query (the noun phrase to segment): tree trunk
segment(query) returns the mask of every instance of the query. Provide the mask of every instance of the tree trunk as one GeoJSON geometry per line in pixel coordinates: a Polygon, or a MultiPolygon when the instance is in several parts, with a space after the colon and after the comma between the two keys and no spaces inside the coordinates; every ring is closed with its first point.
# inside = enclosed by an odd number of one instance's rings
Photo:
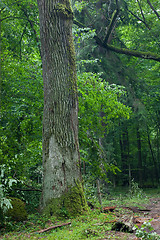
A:
{"type": "Polygon", "coordinates": [[[150,150],[151,154],[154,167],[154,173],[157,184],[159,181],[159,176],[157,163],[155,158],[152,146],[150,138],[149,130],[147,126],[147,133],[148,139],[148,143],[150,150]]]}
{"type": "Polygon", "coordinates": [[[97,179],[96,184],[97,184],[97,188],[98,200],[100,204],[101,208],[102,206],[102,198],[100,186],[100,181],[101,180],[97,179]]]}
{"type": "Polygon", "coordinates": [[[41,46],[44,88],[44,102],[43,125],[43,167],[44,171],[43,186],[43,190],[41,202],[41,208],[48,214],[55,214],[59,215],[64,213],[69,216],[77,214],[88,208],[87,207],[86,203],[81,185],[80,160],[79,154],[78,131],[78,111],[77,88],[76,68],[74,47],[72,35],[72,24],[73,14],[69,0],[64,1],[54,0],[38,0],[40,24],[41,46]]]}
{"type": "Polygon", "coordinates": [[[128,173],[129,157],[129,142],[128,131],[126,127],[123,127],[125,128],[121,130],[123,131],[122,134],[120,136],[119,140],[121,152],[121,169],[123,173],[123,181],[122,179],[123,183],[121,183],[125,186],[127,183],[128,185],[128,178],[127,180],[128,173]]]}
{"type": "Polygon", "coordinates": [[[142,185],[142,181],[143,179],[142,172],[143,174],[142,169],[143,171],[142,161],[141,146],[141,138],[139,129],[139,125],[136,130],[137,130],[137,142],[138,156],[138,171],[139,183],[141,187],[142,185]]]}

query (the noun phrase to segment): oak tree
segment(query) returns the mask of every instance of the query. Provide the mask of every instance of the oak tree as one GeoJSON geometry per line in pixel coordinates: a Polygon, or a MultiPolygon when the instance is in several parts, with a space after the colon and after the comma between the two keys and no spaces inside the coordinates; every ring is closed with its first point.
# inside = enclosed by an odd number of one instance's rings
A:
{"type": "Polygon", "coordinates": [[[39,14],[40,21],[41,49],[43,71],[44,91],[44,103],[43,126],[43,162],[44,174],[42,200],[42,209],[49,214],[65,214],[68,216],[80,213],[87,208],[81,184],[80,161],[79,153],[78,132],[78,115],[77,82],[74,46],[72,36],[72,24],[73,14],[70,1],[48,0],[38,0],[39,14]]]}

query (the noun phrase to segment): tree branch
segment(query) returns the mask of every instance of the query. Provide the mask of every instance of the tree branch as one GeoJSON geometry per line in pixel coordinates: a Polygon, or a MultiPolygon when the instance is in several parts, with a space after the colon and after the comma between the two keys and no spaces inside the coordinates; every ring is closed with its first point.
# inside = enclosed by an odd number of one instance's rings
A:
{"type": "Polygon", "coordinates": [[[150,28],[146,22],[140,18],[130,10],[128,9],[129,12],[136,18],[140,21],[145,24],[145,25],[150,31],[150,28]]]}
{"type": "MultiPolygon", "coordinates": [[[[15,190],[18,191],[16,190],[21,191],[37,191],[42,192],[42,190],[40,189],[36,189],[32,187],[31,189],[23,189],[17,188],[13,188],[13,190],[15,190]]],[[[28,185],[28,187],[29,187],[29,186],[28,185]]]]}
{"type": "MultiPolygon", "coordinates": [[[[153,52],[145,52],[134,50],[133,50],[122,48],[115,47],[111,45],[105,43],[97,36],[92,37],[94,38],[97,44],[98,45],[106,49],[120,54],[124,54],[130,56],[132,56],[144,59],[148,59],[160,62],[160,55],[152,53],[153,52]]],[[[86,26],[85,26],[81,23],[75,19],[74,18],[73,23],[76,25],[82,28],[86,28],[86,26]]]]}
{"type": "MultiPolygon", "coordinates": [[[[21,43],[24,35],[26,31],[26,27],[24,28],[19,41],[18,42],[12,49],[13,52],[19,44],[20,48],[19,56],[21,61],[22,55],[21,43]]],[[[18,56],[18,55],[17,54],[17,56],[18,56]]]]}
{"type": "Polygon", "coordinates": [[[4,6],[1,10],[0,8],[0,14],[5,8],[4,6]]]}
{"type": "Polygon", "coordinates": [[[110,23],[107,30],[107,33],[104,39],[103,43],[106,44],[107,44],[109,38],[111,33],[112,33],[113,27],[114,29],[115,22],[119,13],[119,11],[117,9],[113,12],[112,17],[110,23]]]}
{"type": "Polygon", "coordinates": [[[49,227],[45,229],[43,229],[37,232],[38,233],[42,233],[50,230],[64,226],[70,225],[72,223],[70,222],[66,223],[64,223],[57,225],[49,227]]]}
{"type": "Polygon", "coordinates": [[[26,27],[25,27],[22,34],[19,42],[20,46],[20,61],[22,58],[22,54],[21,43],[24,35],[26,31],[26,27]]]}
{"type": "Polygon", "coordinates": [[[18,188],[14,190],[27,191],[38,191],[42,192],[42,190],[41,189],[37,189],[23,182],[15,177],[16,172],[15,174],[14,172],[13,179],[14,179],[19,182],[20,182],[24,185],[30,189],[20,189],[18,188]]]}
{"type": "Polygon", "coordinates": [[[157,16],[160,21],[160,16],[153,6],[149,0],[147,0],[147,4],[148,3],[150,7],[154,12],[157,16]]]}
{"type": "MultiPolygon", "coordinates": [[[[81,28],[87,28],[85,25],[75,19],[73,19],[73,23],[77,26],[81,28]]],[[[92,37],[95,39],[97,44],[99,45],[103,44],[102,43],[101,39],[97,36],[92,37]]],[[[87,32],[89,31],[87,30],[86,30],[87,32]]],[[[91,28],[90,27],[90,29],[91,29],[91,28]]]]}
{"type": "Polygon", "coordinates": [[[40,40],[37,35],[37,33],[34,27],[33,22],[34,21],[30,20],[27,12],[25,9],[21,8],[21,9],[26,17],[28,22],[29,22],[30,25],[32,30],[33,30],[34,36],[35,36],[35,40],[36,40],[40,55],[41,57],[41,55],[40,40]]]}
{"type": "Polygon", "coordinates": [[[13,16],[10,16],[6,17],[0,20],[3,21],[7,19],[21,19],[26,20],[26,18],[18,17],[13,16]]]}
{"type": "Polygon", "coordinates": [[[139,1],[140,0],[137,0],[141,13],[143,19],[145,23],[146,22],[145,17],[143,13],[143,11],[141,7],[141,5],[139,1]]]}
{"type": "Polygon", "coordinates": [[[115,47],[111,45],[106,45],[108,44],[104,45],[103,46],[103,47],[117,53],[123,54],[136,57],[144,59],[148,59],[160,62],[160,55],[152,53],[153,52],[145,52],[133,50],[122,48],[115,47]]]}

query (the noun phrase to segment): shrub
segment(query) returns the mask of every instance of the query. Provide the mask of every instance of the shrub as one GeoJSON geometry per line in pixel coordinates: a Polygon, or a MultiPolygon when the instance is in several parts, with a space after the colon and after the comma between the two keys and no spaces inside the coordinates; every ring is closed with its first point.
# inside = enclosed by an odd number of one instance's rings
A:
{"type": "Polygon", "coordinates": [[[8,210],[6,214],[7,216],[11,218],[11,220],[18,221],[16,222],[20,221],[23,221],[27,219],[27,212],[25,208],[25,203],[21,200],[17,198],[10,198],[12,206],[12,208],[8,209],[8,210]]]}

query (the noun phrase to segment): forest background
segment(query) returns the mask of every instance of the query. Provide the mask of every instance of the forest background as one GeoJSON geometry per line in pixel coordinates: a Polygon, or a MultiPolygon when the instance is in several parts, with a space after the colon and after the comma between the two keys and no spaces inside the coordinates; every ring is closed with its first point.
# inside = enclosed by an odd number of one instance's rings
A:
{"type": "MultiPolygon", "coordinates": [[[[73,33],[75,44],[77,60],[79,104],[79,139],[83,178],[90,191],[94,191],[97,180],[104,184],[103,190],[108,193],[109,187],[123,186],[130,186],[132,178],[142,187],[157,187],[159,184],[160,166],[159,162],[160,154],[160,62],[159,49],[160,45],[159,34],[160,8],[158,10],[158,1],[139,1],[111,1],[91,1],[73,1],[74,18],[73,33]]],[[[0,45],[1,51],[0,90],[1,96],[0,100],[1,114],[0,135],[1,195],[8,195],[20,198],[27,203],[28,211],[32,211],[38,207],[42,181],[42,128],[43,106],[43,86],[42,75],[41,50],[39,35],[39,24],[37,4],[35,0],[29,0],[17,1],[7,0],[0,2],[0,45]]]]}

